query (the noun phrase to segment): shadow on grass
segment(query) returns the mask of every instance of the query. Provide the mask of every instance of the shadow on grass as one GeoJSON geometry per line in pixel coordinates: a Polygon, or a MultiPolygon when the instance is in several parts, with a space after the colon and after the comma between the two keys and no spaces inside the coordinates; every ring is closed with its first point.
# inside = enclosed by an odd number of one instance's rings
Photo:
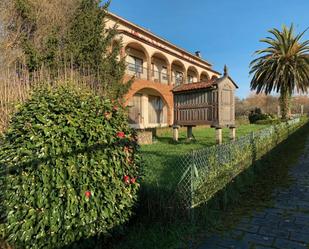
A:
{"type": "Polygon", "coordinates": [[[79,241],[61,249],[76,249],[84,248],[101,249],[105,248],[120,249],[169,249],[194,248],[210,231],[223,231],[237,222],[244,216],[263,208],[271,205],[271,194],[273,189],[291,183],[288,174],[289,168],[295,163],[303,151],[307,139],[309,126],[307,125],[294,134],[286,141],[280,144],[246,171],[242,173],[217,194],[214,198],[205,205],[195,209],[195,222],[191,223],[186,219],[184,214],[175,214],[176,210],[173,209],[173,202],[179,198],[175,196],[174,187],[178,182],[182,172],[179,154],[179,150],[158,152],[148,151],[143,151],[150,160],[152,170],[159,170],[158,174],[145,173],[149,178],[144,181],[140,195],[140,205],[135,209],[136,215],[126,227],[118,227],[114,230],[113,237],[93,237],[79,241]],[[174,213],[171,219],[169,213],[174,213]],[[288,155],[288,157],[281,156],[288,155]]]}
{"type": "MultiPolygon", "coordinates": [[[[239,175],[223,189],[217,193],[213,199],[206,204],[195,209],[195,222],[192,223],[185,219],[170,220],[163,217],[154,219],[150,217],[142,210],[138,209],[136,218],[130,222],[125,233],[112,242],[113,246],[109,247],[115,249],[126,249],[133,248],[140,249],[145,248],[149,249],[156,248],[193,248],[210,233],[214,231],[224,231],[236,224],[243,216],[249,216],[253,213],[266,207],[272,207],[272,191],[277,188],[289,186],[291,182],[289,175],[289,169],[297,162],[305,147],[308,136],[309,125],[307,124],[294,133],[286,140],[273,149],[250,167],[239,175]]],[[[144,208],[141,204],[140,208],[144,208]]]]}

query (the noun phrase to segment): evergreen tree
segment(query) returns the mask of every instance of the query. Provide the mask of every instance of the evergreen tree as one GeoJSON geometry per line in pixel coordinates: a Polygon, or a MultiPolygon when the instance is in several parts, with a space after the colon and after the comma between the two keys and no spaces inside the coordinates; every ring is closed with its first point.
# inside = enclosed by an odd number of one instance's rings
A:
{"type": "Polygon", "coordinates": [[[90,68],[92,73],[97,75],[99,82],[99,86],[103,95],[113,98],[120,98],[127,92],[131,84],[131,81],[124,83],[123,78],[125,70],[125,61],[119,57],[121,46],[121,42],[114,42],[117,35],[117,28],[107,29],[104,21],[106,17],[109,4],[109,1],[101,7],[99,1],[95,0],[82,0],[78,9],[77,9],[72,21],[71,27],[68,36],[68,52],[71,57],[74,67],[75,68],[85,67],[90,68]]]}

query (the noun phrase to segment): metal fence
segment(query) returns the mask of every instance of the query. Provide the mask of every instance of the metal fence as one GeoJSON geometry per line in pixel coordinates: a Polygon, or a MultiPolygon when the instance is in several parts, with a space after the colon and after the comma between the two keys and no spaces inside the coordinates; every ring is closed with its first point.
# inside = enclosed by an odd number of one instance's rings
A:
{"type": "Polygon", "coordinates": [[[210,200],[216,193],[222,189],[239,174],[251,166],[254,161],[260,158],[285,139],[299,127],[304,124],[299,117],[287,122],[272,126],[257,132],[253,132],[236,140],[236,141],[220,145],[215,145],[201,150],[193,151],[179,158],[179,170],[183,172],[182,176],[177,186],[176,194],[181,197],[180,206],[186,210],[190,210],[210,200]]]}

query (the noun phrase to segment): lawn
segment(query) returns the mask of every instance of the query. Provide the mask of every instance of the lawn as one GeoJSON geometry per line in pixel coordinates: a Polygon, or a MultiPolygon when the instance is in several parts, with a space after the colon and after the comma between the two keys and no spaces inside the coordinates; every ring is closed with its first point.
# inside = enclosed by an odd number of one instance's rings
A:
{"type": "MultiPolygon", "coordinates": [[[[208,219],[198,219],[193,224],[189,222],[178,220],[174,221],[162,220],[149,221],[148,218],[138,213],[137,218],[129,224],[122,236],[119,236],[112,241],[111,249],[129,249],[133,248],[138,249],[160,249],[199,248],[198,245],[213,231],[225,231],[230,227],[237,225],[243,217],[248,217],[256,211],[272,205],[272,189],[283,187],[291,183],[288,172],[293,163],[298,160],[304,149],[308,136],[308,124],[294,134],[287,140],[279,145],[256,164],[255,175],[251,184],[243,187],[239,193],[240,195],[237,200],[230,204],[223,210],[207,210],[209,216],[214,216],[210,224],[208,219]],[[281,155],[289,155],[286,157],[281,155]]],[[[255,131],[265,127],[257,125],[246,125],[239,128],[239,136],[246,134],[251,131],[255,131]]],[[[162,130],[162,135],[159,135],[159,141],[156,145],[143,146],[143,150],[147,149],[149,152],[154,146],[158,150],[160,142],[163,150],[171,145],[160,141],[160,137],[166,132],[162,130]]],[[[196,141],[195,145],[178,144],[179,151],[186,151],[186,147],[193,148],[199,148],[196,141]]],[[[237,180],[233,186],[232,184],[229,188],[234,190],[238,189],[237,180]]],[[[244,176],[239,176],[240,182],[244,176]]],[[[225,195],[223,191],[219,196],[225,195]]],[[[202,128],[200,132],[205,132],[202,128]]],[[[152,178],[147,175],[147,179],[152,178]]],[[[199,134],[196,130],[195,134],[199,134]]],[[[230,190],[225,193],[230,193],[230,190]]]]}
{"type": "MultiPolygon", "coordinates": [[[[143,180],[145,188],[154,186],[168,190],[173,189],[178,182],[182,174],[183,170],[181,162],[181,156],[193,150],[201,149],[215,144],[215,130],[208,127],[197,127],[192,129],[195,139],[194,141],[186,141],[186,128],[181,128],[179,134],[179,142],[175,143],[172,139],[172,128],[168,128],[158,129],[156,138],[154,143],[150,145],[144,145],[141,147],[142,155],[145,161],[144,179],[143,180]]],[[[263,125],[245,124],[239,126],[236,131],[236,136],[240,137],[267,127],[269,125],[263,125]]],[[[229,142],[229,129],[225,128],[223,131],[223,142],[229,142]]]]}

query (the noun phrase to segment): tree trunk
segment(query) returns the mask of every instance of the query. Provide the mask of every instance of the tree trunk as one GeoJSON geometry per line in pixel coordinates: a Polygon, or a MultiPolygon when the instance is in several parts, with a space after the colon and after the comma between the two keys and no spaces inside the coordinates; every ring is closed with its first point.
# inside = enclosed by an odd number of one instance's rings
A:
{"type": "Polygon", "coordinates": [[[290,104],[291,95],[288,90],[284,89],[281,89],[280,94],[280,99],[279,97],[281,111],[282,115],[282,119],[285,120],[288,118],[289,118],[289,114],[290,104]]]}

